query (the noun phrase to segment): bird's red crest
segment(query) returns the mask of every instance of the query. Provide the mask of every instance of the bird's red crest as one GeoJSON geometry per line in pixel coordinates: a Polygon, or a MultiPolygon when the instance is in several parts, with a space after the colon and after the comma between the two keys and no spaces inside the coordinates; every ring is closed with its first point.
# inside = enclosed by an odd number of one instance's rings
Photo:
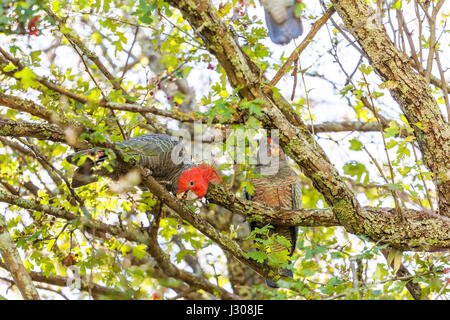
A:
{"type": "Polygon", "coordinates": [[[202,173],[202,174],[208,182],[218,183],[222,181],[222,178],[220,177],[212,166],[209,166],[205,164],[201,164],[198,168],[199,168],[202,173]]]}
{"type": "Polygon", "coordinates": [[[213,167],[209,166],[203,163],[202,165],[195,167],[189,169],[182,173],[178,179],[177,194],[185,192],[189,190],[193,191],[200,199],[205,196],[207,191],[209,182],[217,183],[222,181],[221,177],[217,174],[213,167]]]}

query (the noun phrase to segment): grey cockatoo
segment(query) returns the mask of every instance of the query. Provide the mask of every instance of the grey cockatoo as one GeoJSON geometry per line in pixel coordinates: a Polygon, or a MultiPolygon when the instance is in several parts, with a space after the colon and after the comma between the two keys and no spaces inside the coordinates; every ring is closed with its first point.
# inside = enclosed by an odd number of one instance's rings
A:
{"type": "MultiPolygon", "coordinates": [[[[290,210],[297,209],[302,207],[301,190],[299,179],[295,171],[290,167],[286,156],[282,150],[276,143],[270,148],[263,148],[268,151],[269,156],[278,157],[278,168],[270,174],[263,174],[251,180],[255,190],[251,196],[244,188],[244,198],[251,201],[259,202],[271,207],[276,210],[290,210]]],[[[272,248],[273,252],[279,252],[287,249],[290,257],[294,252],[298,235],[298,227],[291,226],[281,226],[273,225],[273,228],[269,229],[269,236],[274,234],[285,237],[290,242],[290,246],[287,248],[280,243],[274,244],[272,248]]],[[[280,269],[280,274],[293,278],[292,270],[287,269],[280,269]]],[[[255,167],[257,173],[263,173],[264,165],[259,162],[255,167]]],[[[253,231],[256,227],[260,228],[265,225],[255,222],[251,222],[250,227],[253,231]]],[[[266,280],[267,285],[277,289],[277,284],[270,280],[266,280]]],[[[267,142],[271,143],[270,137],[267,142]]]]}

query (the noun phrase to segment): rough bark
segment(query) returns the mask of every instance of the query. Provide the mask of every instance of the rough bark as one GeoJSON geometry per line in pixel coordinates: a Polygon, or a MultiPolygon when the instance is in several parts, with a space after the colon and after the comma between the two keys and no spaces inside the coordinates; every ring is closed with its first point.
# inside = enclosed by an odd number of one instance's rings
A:
{"type": "MultiPolygon", "coordinates": [[[[421,251],[444,251],[450,249],[450,218],[431,213],[408,209],[403,210],[407,221],[400,224],[394,208],[381,208],[363,207],[356,218],[356,222],[362,230],[360,234],[378,243],[387,243],[398,250],[421,251]]],[[[235,213],[241,214],[249,221],[262,221],[273,224],[290,226],[295,225],[307,227],[328,226],[342,226],[335,217],[331,208],[323,209],[306,209],[278,211],[259,203],[248,201],[236,196],[222,187],[210,184],[207,196],[208,200],[225,207],[235,213]]]]}
{"type": "Polygon", "coordinates": [[[31,100],[19,98],[19,97],[2,93],[0,93],[0,105],[2,105],[23,112],[25,112],[43,119],[51,123],[57,124],[59,126],[63,128],[71,127],[75,129],[80,133],[84,131],[84,127],[80,124],[72,120],[68,119],[61,114],[59,114],[45,107],[38,104],[31,100]]]}
{"type": "Polygon", "coordinates": [[[49,140],[57,142],[62,142],[66,143],[66,139],[65,135],[58,126],[50,124],[40,123],[36,123],[21,121],[17,121],[1,118],[0,119],[0,136],[17,137],[26,137],[35,138],[43,140],[49,140]]]}
{"type": "Polygon", "coordinates": [[[10,236],[4,217],[0,214],[0,253],[4,260],[18,288],[21,293],[22,297],[26,300],[40,300],[39,295],[34,285],[30,276],[24,266],[21,259],[14,242],[13,241],[10,236]]]}
{"type": "MultiPolygon", "coordinates": [[[[310,134],[306,125],[294,113],[292,108],[283,97],[275,98],[269,94],[265,94],[261,88],[264,87],[264,77],[261,77],[261,71],[241,49],[222,21],[218,17],[210,2],[206,0],[197,1],[189,0],[172,0],[168,2],[180,9],[184,17],[197,32],[201,34],[209,51],[214,54],[226,71],[231,86],[241,88],[239,92],[242,97],[251,100],[257,98],[262,99],[267,102],[263,111],[265,115],[261,119],[265,126],[278,128],[280,135],[280,144],[288,155],[297,163],[305,175],[311,179],[315,188],[322,194],[333,212],[339,224],[345,227],[347,231],[356,234],[366,234],[376,235],[378,232],[370,211],[362,209],[351,190],[347,186],[323,151],[310,134]]],[[[432,144],[445,152],[448,143],[442,135],[437,140],[441,145],[432,144]]],[[[436,140],[429,139],[420,132],[421,136],[420,143],[431,143],[436,140]]],[[[441,157],[435,160],[442,164],[448,162],[448,156],[446,160],[441,157]]],[[[442,125],[441,117],[434,111],[437,123],[442,125]]],[[[401,228],[406,226],[404,222],[396,222],[396,228],[401,228]]],[[[430,104],[435,104],[434,100],[428,98],[430,104]]],[[[429,92],[422,84],[422,91],[429,92]]]]}
{"type": "Polygon", "coordinates": [[[375,12],[364,0],[331,0],[334,6],[348,29],[359,43],[369,59],[372,67],[383,81],[391,81],[395,84],[389,91],[398,104],[413,129],[423,156],[423,160],[428,169],[437,176],[437,188],[439,196],[439,207],[442,214],[450,217],[450,126],[445,120],[432,94],[431,89],[424,77],[415,71],[410,61],[393,43],[389,37],[382,23],[377,22],[375,12]]]}
{"type": "Polygon", "coordinates": [[[300,167],[305,175],[311,179],[315,188],[322,193],[328,204],[332,207],[338,221],[349,231],[353,233],[359,233],[363,231],[356,222],[356,217],[361,210],[360,206],[353,193],[340,176],[335,168],[308,130],[308,128],[294,111],[291,105],[282,97],[274,98],[272,93],[266,94],[263,91],[264,84],[261,76],[262,72],[241,49],[231,33],[223,22],[217,15],[210,2],[206,0],[197,1],[189,0],[176,1],[172,0],[168,2],[180,9],[184,17],[198,33],[202,35],[208,50],[214,54],[226,72],[230,83],[234,87],[240,87],[239,95],[250,100],[257,98],[267,101],[263,110],[264,116],[260,119],[267,128],[279,128],[280,144],[284,150],[300,167]]]}

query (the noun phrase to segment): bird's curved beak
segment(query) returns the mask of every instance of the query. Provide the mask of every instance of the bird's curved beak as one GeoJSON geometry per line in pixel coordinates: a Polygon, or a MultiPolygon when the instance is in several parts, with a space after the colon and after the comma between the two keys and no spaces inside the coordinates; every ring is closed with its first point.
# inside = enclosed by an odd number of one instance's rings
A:
{"type": "Polygon", "coordinates": [[[179,200],[186,201],[190,201],[195,200],[199,197],[193,192],[194,191],[188,190],[184,192],[177,193],[177,195],[176,195],[179,200]]]}

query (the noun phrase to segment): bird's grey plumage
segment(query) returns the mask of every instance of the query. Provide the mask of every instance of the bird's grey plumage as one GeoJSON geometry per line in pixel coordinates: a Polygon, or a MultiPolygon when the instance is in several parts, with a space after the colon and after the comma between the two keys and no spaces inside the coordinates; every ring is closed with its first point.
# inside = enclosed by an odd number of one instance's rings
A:
{"type": "Polygon", "coordinates": [[[264,7],[265,14],[265,18],[269,36],[272,41],[277,44],[284,45],[288,43],[292,40],[300,36],[303,32],[303,28],[301,19],[295,16],[294,6],[297,0],[260,0],[264,7]]]}
{"type": "MultiPolygon", "coordinates": [[[[149,134],[140,136],[127,140],[115,143],[115,146],[126,154],[134,157],[138,164],[151,171],[152,176],[156,178],[161,178],[168,182],[167,189],[172,192],[176,193],[177,189],[177,182],[181,173],[194,166],[191,162],[186,160],[185,150],[181,141],[171,136],[159,134],[149,134]]],[[[78,187],[96,181],[95,177],[92,177],[93,171],[93,167],[98,163],[105,160],[107,156],[103,149],[99,148],[94,148],[75,153],[65,158],[69,163],[76,164],[81,155],[88,155],[85,161],[75,172],[72,182],[72,187],[78,187]]],[[[120,170],[119,165],[115,169],[120,170]]],[[[127,172],[121,172],[122,175],[127,172]]]]}

